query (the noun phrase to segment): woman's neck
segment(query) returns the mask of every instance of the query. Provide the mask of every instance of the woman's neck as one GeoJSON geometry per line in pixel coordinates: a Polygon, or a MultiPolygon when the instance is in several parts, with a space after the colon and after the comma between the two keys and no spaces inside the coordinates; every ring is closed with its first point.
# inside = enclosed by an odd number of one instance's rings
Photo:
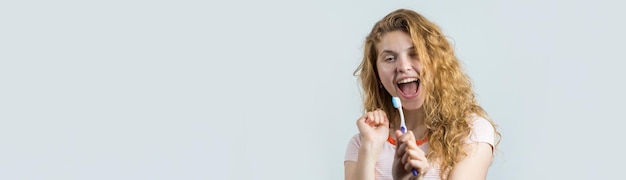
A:
{"type": "MultiPolygon", "coordinates": [[[[407,130],[409,130],[413,132],[417,141],[424,138],[426,134],[427,130],[427,129],[425,125],[425,114],[422,108],[415,110],[409,110],[403,109],[404,116],[407,130]]],[[[394,130],[390,131],[390,134],[395,137],[395,129],[401,129],[399,127],[400,123],[397,123],[398,127],[394,127],[394,130]]],[[[399,120],[396,122],[400,122],[399,120]]]]}
{"type": "Polygon", "coordinates": [[[416,110],[406,110],[404,113],[405,117],[405,121],[407,130],[411,130],[414,133],[416,140],[423,139],[426,134],[427,129],[425,125],[425,114],[422,108],[420,108],[416,110]]]}

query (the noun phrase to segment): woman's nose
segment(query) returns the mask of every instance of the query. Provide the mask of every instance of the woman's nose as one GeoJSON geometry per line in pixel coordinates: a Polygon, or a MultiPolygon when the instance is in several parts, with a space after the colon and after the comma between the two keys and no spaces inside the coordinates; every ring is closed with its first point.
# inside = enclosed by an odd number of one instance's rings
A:
{"type": "Polygon", "coordinates": [[[411,69],[413,68],[411,63],[408,58],[404,57],[399,57],[396,62],[397,63],[397,67],[396,68],[398,72],[405,72],[413,70],[411,69]]]}

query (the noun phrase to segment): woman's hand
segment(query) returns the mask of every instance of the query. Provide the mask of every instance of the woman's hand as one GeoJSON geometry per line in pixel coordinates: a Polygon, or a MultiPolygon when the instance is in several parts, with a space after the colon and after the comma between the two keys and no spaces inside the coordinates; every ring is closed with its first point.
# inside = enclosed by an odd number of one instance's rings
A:
{"type": "Polygon", "coordinates": [[[393,169],[392,171],[394,179],[423,179],[426,172],[430,169],[430,165],[426,157],[424,152],[417,146],[416,142],[415,137],[412,131],[408,131],[407,133],[403,134],[400,130],[396,130],[395,133],[397,138],[396,151],[394,158],[393,169]],[[414,177],[412,173],[412,169],[416,169],[418,173],[418,177],[414,177]]]}
{"type": "Polygon", "coordinates": [[[360,134],[361,138],[361,142],[370,142],[377,146],[380,145],[380,148],[386,142],[389,135],[389,121],[386,113],[382,110],[379,109],[377,110],[365,113],[364,115],[357,120],[357,124],[360,134]]]}

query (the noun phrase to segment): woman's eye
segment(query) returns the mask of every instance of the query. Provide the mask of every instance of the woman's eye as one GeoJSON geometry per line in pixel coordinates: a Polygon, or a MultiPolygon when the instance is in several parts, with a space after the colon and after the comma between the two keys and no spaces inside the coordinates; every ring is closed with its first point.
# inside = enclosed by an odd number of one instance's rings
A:
{"type": "Polygon", "coordinates": [[[395,57],[389,57],[385,58],[385,61],[391,61],[395,60],[395,57]]]}

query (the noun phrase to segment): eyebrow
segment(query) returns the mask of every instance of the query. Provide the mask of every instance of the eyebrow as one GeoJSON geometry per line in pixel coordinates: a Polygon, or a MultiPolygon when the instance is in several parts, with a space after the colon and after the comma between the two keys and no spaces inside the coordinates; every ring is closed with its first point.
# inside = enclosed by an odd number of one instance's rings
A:
{"type": "MultiPolygon", "coordinates": [[[[390,50],[384,50],[380,53],[381,55],[386,53],[394,55],[398,54],[397,52],[390,50]]],[[[414,50],[415,48],[416,47],[412,46],[408,48],[406,49],[408,50],[414,50]]]]}

